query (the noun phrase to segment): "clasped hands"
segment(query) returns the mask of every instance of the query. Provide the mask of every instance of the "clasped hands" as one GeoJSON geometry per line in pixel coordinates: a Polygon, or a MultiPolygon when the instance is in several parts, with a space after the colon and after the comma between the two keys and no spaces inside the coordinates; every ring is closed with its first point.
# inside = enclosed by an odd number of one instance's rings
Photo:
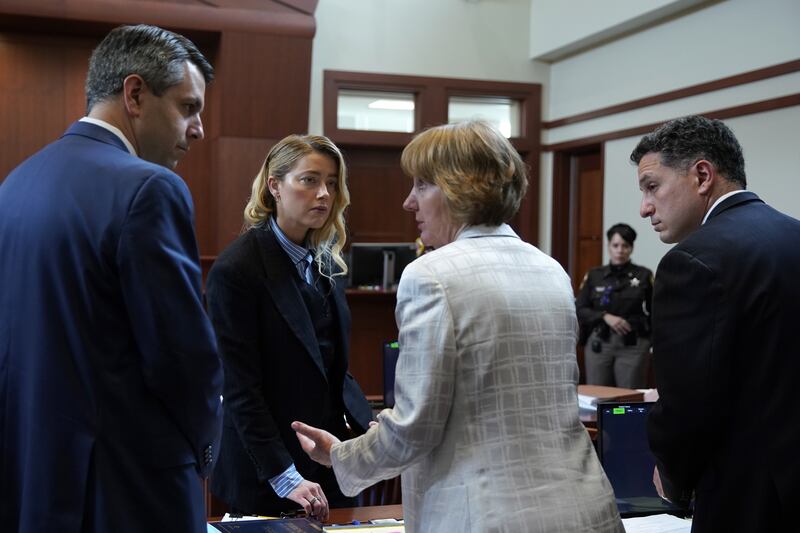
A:
{"type": "Polygon", "coordinates": [[[620,336],[624,336],[632,331],[632,327],[630,323],[622,317],[608,313],[605,313],[602,318],[611,329],[620,336]]]}

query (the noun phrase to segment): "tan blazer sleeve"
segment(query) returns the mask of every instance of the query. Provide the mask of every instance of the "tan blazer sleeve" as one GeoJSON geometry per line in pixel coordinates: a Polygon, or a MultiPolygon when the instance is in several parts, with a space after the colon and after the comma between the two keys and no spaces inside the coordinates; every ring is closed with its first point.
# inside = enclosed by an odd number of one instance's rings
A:
{"type": "Polygon", "coordinates": [[[395,406],[380,413],[378,417],[379,425],[361,437],[347,441],[335,446],[332,451],[332,463],[341,490],[347,495],[354,495],[380,480],[394,477],[440,444],[451,409],[455,386],[456,362],[457,358],[451,310],[443,287],[426,267],[413,263],[404,272],[398,289],[396,315],[399,331],[400,354],[396,371],[395,406]]]}

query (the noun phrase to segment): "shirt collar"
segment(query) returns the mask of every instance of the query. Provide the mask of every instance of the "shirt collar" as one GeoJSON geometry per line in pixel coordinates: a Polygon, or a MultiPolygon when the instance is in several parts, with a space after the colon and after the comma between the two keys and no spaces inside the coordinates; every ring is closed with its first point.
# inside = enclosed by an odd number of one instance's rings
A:
{"type": "Polygon", "coordinates": [[[719,197],[714,203],[711,207],[706,213],[701,224],[701,226],[705,224],[709,216],[713,211],[721,202],[730,197],[736,194],[747,192],[744,188],[739,190],[731,191],[719,197]]]}
{"type": "Polygon", "coordinates": [[[308,248],[298,245],[290,240],[280,228],[273,217],[271,215],[268,219],[269,226],[275,235],[281,247],[289,256],[292,261],[296,265],[307,258],[311,257],[311,252],[308,248]]]}
{"type": "Polygon", "coordinates": [[[135,156],[138,156],[132,144],[119,129],[105,121],[99,119],[86,116],[81,118],[80,121],[93,124],[103,128],[109,131],[119,138],[124,144],[130,153],[135,156]]]}
{"type": "Polygon", "coordinates": [[[481,225],[466,226],[459,231],[455,240],[459,240],[468,238],[502,236],[503,237],[514,237],[519,238],[510,226],[504,223],[497,226],[481,225]]]}

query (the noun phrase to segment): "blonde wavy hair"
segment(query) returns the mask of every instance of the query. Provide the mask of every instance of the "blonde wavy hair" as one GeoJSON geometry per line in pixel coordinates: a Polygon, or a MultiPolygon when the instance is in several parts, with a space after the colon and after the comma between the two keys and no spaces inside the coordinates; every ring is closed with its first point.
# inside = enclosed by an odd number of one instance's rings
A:
{"type": "Polygon", "coordinates": [[[511,219],[516,213],[527,190],[528,180],[527,168],[516,150],[506,138],[488,122],[481,120],[474,120],[453,124],[437,126],[421,132],[405,148],[401,157],[401,167],[407,175],[439,187],[444,196],[444,203],[453,221],[460,224],[497,226],[511,219]]]}
{"type": "Polygon", "coordinates": [[[330,279],[334,276],[343,276],[347,274],[347,266],[342,256],[342,252],[346,239],[344,212],[351,202],[347,183],[347,171],[343,156],[337,146],[325,136],[303,135],[291,135],[284,138],[271,148],[260,170],[253,181],[251,195],[244,211],[245,228],[249,229],[265,222],[277,209],[275,199],[269,191],[268,178],[272,176],[280,181],[292,170],[300,159],[314,151],[332,157],[338,168],[337,193],[332,206],[330,215],[322,227],[310,231],[307,238],[307,245],[315,250],[315,261],[320,274],[330,279]]]}

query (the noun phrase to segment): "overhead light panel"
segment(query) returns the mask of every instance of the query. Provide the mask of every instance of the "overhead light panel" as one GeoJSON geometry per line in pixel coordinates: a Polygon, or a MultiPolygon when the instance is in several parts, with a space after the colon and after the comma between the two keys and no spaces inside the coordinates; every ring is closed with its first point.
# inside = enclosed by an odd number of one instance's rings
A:
{"type": "Polygon", "coordinates": [[[400,100],[378,99],[368,104],[369,109],[399,110],[409,111],[414,110],[414,101],[400,100]]]}

